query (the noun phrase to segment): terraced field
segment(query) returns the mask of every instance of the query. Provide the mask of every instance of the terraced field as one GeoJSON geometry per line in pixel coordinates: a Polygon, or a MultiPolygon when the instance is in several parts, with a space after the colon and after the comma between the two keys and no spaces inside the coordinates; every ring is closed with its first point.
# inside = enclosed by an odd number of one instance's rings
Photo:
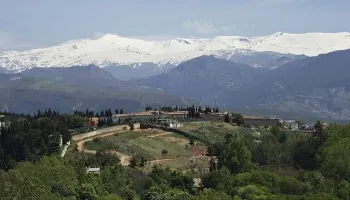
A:
{"type": "Polygon", "coordinates": [[[85,143],[84,148],[91,150],[112,150],[120,152],[126,154],[130,155],[134,155],[138,154],[144,156],[148,160],[166,159],[170,159],[181,158],[190,156],[190,150],[189,140],[186,138],[181,138],[181,136],[172,137],[176,134],[157,130],[150,130],[148,131],[129,131],[101,138],[97,140],[89,141],[85,143]],[[167,151],[165,154],[164,150],[167,151]]]}

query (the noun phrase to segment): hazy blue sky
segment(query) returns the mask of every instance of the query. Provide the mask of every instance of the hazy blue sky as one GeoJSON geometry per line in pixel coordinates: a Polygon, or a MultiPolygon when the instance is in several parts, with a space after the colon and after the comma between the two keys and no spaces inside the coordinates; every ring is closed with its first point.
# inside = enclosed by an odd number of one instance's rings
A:
{"type": "Polygon", "coordinates": [[[290,32],[294,33],[313,32],[350,32],[350,0],[214,0],[113,0],[0,0],[0,51],[6,49],[21,49],[51,45],[72,39],[87,37],[91,37],[105,33],[112,33],[124,36],[130,36],[151,39],[155,39],[174,37],[209,37],[217,35],[229,35],[250,36],[270,34],[276,32],[290,32]]]}

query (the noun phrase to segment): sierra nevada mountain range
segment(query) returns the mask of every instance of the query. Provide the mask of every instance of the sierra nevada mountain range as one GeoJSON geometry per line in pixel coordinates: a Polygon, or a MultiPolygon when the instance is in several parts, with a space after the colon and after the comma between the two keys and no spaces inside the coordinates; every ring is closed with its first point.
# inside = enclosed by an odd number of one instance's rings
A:
{"type": "Polygon", "coordinates": [[[219,58],[225,59],[236,62],[246,64],[252,67],[262,67],[274,69],[283,64],[300,57],[313,56],[338,50],[342,50],[350,48],[350,33],[310,33],[300,34],[278,33],[266,36],[252,37],[226,36],[220,36],[212,38],[187,39],[181,38],[159,41],[148,41],[123,37],[116,35],[108,34],[96,39],[83,39],[70,41],[54,46],[46,48],[28,50],[19,52],[15,51],[8,51],[0,53],[0,67],[4,68],[12,72],[19,72],[36,67],[42,67],[46,68],[55,67],[86,66],[92,64],[104,68],[117,78],[125,80],[131,79],[146,78],[162,73],[166,72],[183,62],[204,55],[213,55],[219,58]]]}

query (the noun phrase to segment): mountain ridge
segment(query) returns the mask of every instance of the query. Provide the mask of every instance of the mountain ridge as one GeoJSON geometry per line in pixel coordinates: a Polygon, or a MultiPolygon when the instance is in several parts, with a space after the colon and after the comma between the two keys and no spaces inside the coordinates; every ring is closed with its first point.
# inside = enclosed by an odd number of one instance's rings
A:
{"type": "Polygon", "coordinates": [[[221,106],[239,109],[245,108],[251,110],[257,109],[263,110],[267,113],[293,113],[299,115],[303,114],[325,119],[344,120],[350,120],[350,50],[341,50],[313,57],[308,57],[285,64],[274,70],[263,71],[267,69],[253,68],[248,68],[242,64],[233,63],[213,57],[204,56],[184,62],[177,67],[167,73],[163,74],[140,81],[139,83],[163,89],[165,92],[179,96],[202,100],[211,103],[215,102],[221,106]],[[169,80],[167,83],[163,80],[169,80]]]}
{"type": "Polygon", "coordinates": [[[233,53],[238,52],[244,54],[250,51],[263,52],[268,51],[287,54],[314,56],[323,53],[350,48],[350,33],[343,32],[339,33],[310,33],[300,34],[278,33],[265,36],[250,37],[230,36],[219,36],[211,38],[203,38],[193,39],[177,38],[168,40],[156,41],[149,41],[138,39],[134,39],[111,34],[107,34],[99,38],[91,39],[72,40],[55,46],[38,49],[33,49],[21,52],[13,51],[8,51],[0,53],[0,66],[9,70],[16,72],[20,72],[35,67],[68,67],[76,65],[84,65],[95,64],[96,66],[103,67],[113,65],[136,66],[141,63],[154,63],[157,67],[161,68],[169,64],[173,65],[177,65],[190,59],[204,55],[210,55],[221,56],[225,53],[229,52],[233,53]]]}

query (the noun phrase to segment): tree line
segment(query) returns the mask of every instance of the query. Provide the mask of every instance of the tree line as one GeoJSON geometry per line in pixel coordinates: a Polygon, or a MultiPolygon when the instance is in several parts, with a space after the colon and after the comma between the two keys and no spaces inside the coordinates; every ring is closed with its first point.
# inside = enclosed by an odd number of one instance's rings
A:
{"type": "Polygon", "coordinates": [[[92,110],[86,109],[86,111],[85,112],[81,111],[77,111],[77,110],[73,112],[73,115],[84,117],[111,117],[115,114],[124,114],[124,110],[122,108],[118,109],[114,109],[114,111],[113,112],[111,108],[103,110],[99,111],[101,112],[96,112],[92,110]]]}
{"type": "MultiPolygon", "coordinates": [[[[86,124],[86,117],[90,117],[99,116],[99,126],[111,126],[113,123],[111,109],[107,109],[96,113],[91,110],[81,111],[75,111],[71,114],[63,114],[53,109],[49,108],[44,110],[39,110],[31,114],[21,114],[6,112],[0,112],[1,117],[0,122],[7,122],[6,125],[1,125],[0,144],[0,169],[12,169],[18,162],[27,160],[30,161],[35,161],[45,155],[59,154],[60,150],[61,136],[63,145],[70,140],[71,136],[70,129],[76,129],[84,127],[86,124]]],[[[124,112],[122,108],[121,109],[117,109],[119,114],[124,112]]]]}
{"type": "Polygon", "coordinates": [[[69,128],[76,126],[68,117],[60,115],[58,112],[49,110],[43,111],[39,111],[32,116],[30,115],[16,115],[14,114],[6,115],[3,120],[9,121],[9,126],[1,126],[0,143],[0,169],[10,169],[16,166],[18,162],[27,160],[30,161],[35,161],[46,155],[58,154],[60,151],[61,136],[62,138],[62,142],[65,143],[70,140],[71,136],[69,132],[69,128]]]}
{"type": "Polygon", "coordinates": [[[147,173],[143,171],[146,165],[144,158],[136,156],[128,167],[120,166],[118,158],[104,151],[99,151],[94,155],[81,153],[77,153],[72,157],[67,157],[60,159],[56,156],[44,156],[35,162],[27,161],[22,162],[13,169],[6,171],[0,171],[0,194],[3,199],[11,199],[15,196],[19,199],[64,199],[119,200],[123,199],[132,200],[136,199],[147,200],[244,200],[255,200],[260,199],[273,200],[277,199],[286,200],[326,200],[349,199],[350,195],[350,169],[347,165],[350,161],[350,125],[342,125],[332,124],[326,128],[317,122],[317,130],[314,135],[288,134],[278,127],[262,128],[260,136],[248,134],[227,134],[223,140],[209,146],[209,154],[216,157],[211,163],[211,172],[201,175],[202,181],[198,188],[194,186],[194,177],[191,173],[171,170],[160,166],[155,166],[147,173]],[[100,174],[87,174],[85,166],[101,167],[100,174]],[[314,157],[316,159],[305,159],[314,157]]]}

